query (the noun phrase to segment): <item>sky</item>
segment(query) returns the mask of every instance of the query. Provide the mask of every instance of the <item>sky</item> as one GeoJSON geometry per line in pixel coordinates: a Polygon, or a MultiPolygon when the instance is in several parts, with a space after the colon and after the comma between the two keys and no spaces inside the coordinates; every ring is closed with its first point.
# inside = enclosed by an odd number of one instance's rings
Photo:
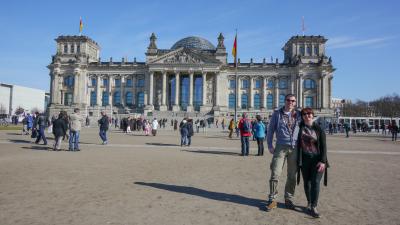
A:
{"type": "Polygon", "coordinates": [[[371,101],[386,95],[400,94],[400,75],[398,67],[400,60],[400,1],[393,0],[371,1],[360,0],[310,1],[291,0],[231,1],[218,0],[208,1],[164,1],[132,1],[74,1],[4,1],[0,8],[0,83],[14,84],[49,91],[50,87],[49,71],[46,66],[50,64],[52,55],[56,54],[56,43],[54,39],[61,35],[78,35],[80,16],[84,23],[83,35],[89,36],[101,46],[101,57],[105,62],[112,56],[114,61],[120,61],[122,57],[127,57],[131,62],[135,56],[138,61],[144,61],[150,35],[154,32],[157,37],[157,46],[161,49],[169,49],[177,41],[188,36],[197,36],[205,38],[216,46],[219,33],[224,34],[229,62],[233,62],[231,51],[236,28],[238,33],[238,56],[242,62],[249,62],[251,57],[256,62],[261,62],[265,58],[269,61],[271,57],[283,60],[282,46],[293,36],[302,34],[302,17],[304,17],[305,35],[321,35],[328,39],[326,46],[326,55],[331,56],[334,68],[333,89],[332,97],[356,100],[371,101]]]}

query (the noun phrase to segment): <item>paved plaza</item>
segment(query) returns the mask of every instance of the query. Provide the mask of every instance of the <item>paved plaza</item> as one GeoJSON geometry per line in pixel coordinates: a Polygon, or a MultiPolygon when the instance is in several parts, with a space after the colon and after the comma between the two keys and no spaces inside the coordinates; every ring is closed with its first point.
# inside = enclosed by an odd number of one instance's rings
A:
{"type": "MultiPolygon", "coordinates": [[[[84,128],[81,134],[81,152],[48,152],[46,146],[33,144],[31,137],[20,135],[19,131],[0,131],[0,225],[39,224],[119,225],[126,224],[230,224],[400,224],[400,141],[392,143],[391,138],[373,134],[352,136],[346,139],[341,133],[328,137],[328,156],[331,166],[329,170],[328,187],[321,186],[319,210],[322,215],[321,219],[315,219],[305,213],[305,198],[302,183],[296,189],[295,203],[297,207],[295,211],[284,209],[283,194],[285,176],[281,177],[278,189],[280,192],[278,209],[268,212],[264,210],[269,189],[267,183],[270,174],[269,167],[271,156],[267,150],[263,157],[256,156],[256,142],[251,142],[251,155],[247,157],[240,157],[240,141],[237,137],[231,140],[220,130],[210,130],[206,133],[194,134],[191,147],[180,147],[178,132],[170,130],[160,130],[156,137],[146,136],[142,133],[124,134],[116,130],[109,132],[109,145],[102,146],[96,128],[84,128]]],[[[62,148],[67,148],[65,141],[62,148]]],[[[51,138],[49,145],[54,142],[51,138]]]]}

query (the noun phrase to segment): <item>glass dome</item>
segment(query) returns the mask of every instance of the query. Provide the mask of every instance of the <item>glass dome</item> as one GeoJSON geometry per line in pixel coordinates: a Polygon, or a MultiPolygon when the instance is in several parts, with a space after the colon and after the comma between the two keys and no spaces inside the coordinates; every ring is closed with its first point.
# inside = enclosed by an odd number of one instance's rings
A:
{"type": "Polygon", "coordinates": [[[210,42],[207,40],[203,38],[191,36],[189,37],[187,37],[180,40],[173,45],[171,49],[177,49],[181,47],[190,48],[192,48],[204,50],[215,50],[215,46],[210,42]]]}

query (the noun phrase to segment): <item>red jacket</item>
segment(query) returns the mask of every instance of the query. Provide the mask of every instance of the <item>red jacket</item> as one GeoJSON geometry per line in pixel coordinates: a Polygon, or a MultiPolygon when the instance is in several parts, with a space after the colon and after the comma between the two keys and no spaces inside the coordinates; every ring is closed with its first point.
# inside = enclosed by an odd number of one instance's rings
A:
{"type": "Polygon", "coordinates": [[[240,135],[246,137],[247,137],[251,136],[251,132],[246,132],[243,130],[243,126],[244,120],[247,120],[249,123],[250,127],[249,127],[251,131],[252,126],[250,120],[242,118],[239,122],[239,125],[238,126],[240,131],[240,135]]]}

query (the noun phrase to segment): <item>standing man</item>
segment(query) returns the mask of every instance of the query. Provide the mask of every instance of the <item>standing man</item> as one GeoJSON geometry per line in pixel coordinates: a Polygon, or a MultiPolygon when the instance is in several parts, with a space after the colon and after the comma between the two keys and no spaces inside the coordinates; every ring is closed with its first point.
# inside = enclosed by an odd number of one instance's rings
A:
{"type": "Polygon", "coordinates": [[[243,113],[243,118],[239,121],[239,125],[238,126],[240,131],[241,141],[241,156],[248,156],[249,154],[249,137],[251,136],[251,132],[252,128],[251,123],[247,118],[247,114],[245,113],[243,113]]]}
{"type": "Polygon", "coordinates": [[[294,209],[295,207],[292,201],[294,195],[296,183],[297,161],[297,150],[295,149],[299,130],[299,124],[301,120],[301,113],[295,109],[296,103],[296,97],[292,94],[285,95],[285,106],[275,111],[272,115],[268,129],[267,138],[268,149],[273,156],[270,166],[271,172],[271,176],[269,181],[270,187],[269,201],[266,210],[270,211],[278,206],[276,200],[278,191],[277,190],[279,178],[286,160],[287,160],[287,178],[285,188],[285,204],[287,209],[294,209]],[[272,142],[273,142],[274,133],[276,137],[276,144],[274,149],[272,142]]]}
{"type": "Polygon", "coordinates": [[[156,118],[154,118],[152,122],[151,129],[152,127],[152,135],[155,136],[156,136],[158,127],[159,127],[159,124],[156,118]]]}
{"type": "Polygon", "coordinates": [[[108,143],[106,133],[109,127],[109,120],[105,112],[103,110],[101,113],[102,117],[98,120],[100,131],[99,130],[99,135],[103,142],[102,144],[105,145],[108,143]]]}
{"type": "Polygon", "coordinates": [[[76,108],[74,109],[74,113],[70,114],[69,125],[70,130],[69,135],[70,135],[69,142],[69,151],[80,151],[79,144],[80,132],[83,121],[83,120],[80,114],[79,115],[79,110],[80,109],[76,108]]]}
{"type": "Polygon", "coordinates": [[[38,113],[40,112],[36,112],[36,117],[34,123],[34,128],[38,130],[38,134],[37,138],[35,142],[37,144],[39,144],[40,140],[42,139],[44,143],[42,144],[47,145],[47,140],[45,134],[45,127],[47,126],[48,122],[48,121],[45,116],[46,115],[40,114],[38,113]]]}

